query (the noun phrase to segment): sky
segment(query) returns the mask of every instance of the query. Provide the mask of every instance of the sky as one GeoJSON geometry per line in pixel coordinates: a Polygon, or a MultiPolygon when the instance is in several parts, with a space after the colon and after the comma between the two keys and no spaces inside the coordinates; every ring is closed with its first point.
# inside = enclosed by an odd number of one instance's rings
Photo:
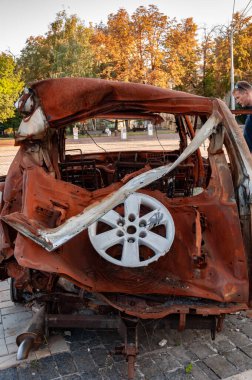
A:
{"type": "Polygon", "coordinates": [[[175,17],[179,20],[190,17],[201,27],[206,27],[210,30],[214,25],[223,24],[228,25],[232,17],[233,6],[235,3],[235,11],[243,11],[248,4],[248,15],[252,15],[252,1],[248,0],[0,0],[0,51],[10,51],[13,55],[18,56],[26,41],[31,36],[44,35],[48,30],[49,24],[54,21],[57,13],[64,9],[70,14],[76,14],[88,26],[90,21],[94,24],[98,23],[102,20],[105,24],[110,13],[115,13],[121,8],[125,8],[130,15],[141,5],[148,7],[149,3],[157,6],[161,12],[172,18],[175,17]]]}

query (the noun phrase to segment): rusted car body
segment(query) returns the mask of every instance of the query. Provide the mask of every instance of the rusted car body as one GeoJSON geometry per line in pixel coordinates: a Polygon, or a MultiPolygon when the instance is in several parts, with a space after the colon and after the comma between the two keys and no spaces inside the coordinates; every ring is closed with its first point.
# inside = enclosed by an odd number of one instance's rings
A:
{"type": "Polygon", "coordinates": [[[124,321],[126,341],[120,352],[126,355],[129,365],[129,378],[133,378],[134,363],[137,347],[135,335],[138,319],[178,317],[177,326],[180,330],[186,328],[189,316],[209,320],[211,331],[220,330],[225,314],[248,309],[252,300],[251,285],[251,217],[252,163],[251,156],[234,117],[222,101],[146,85],[79,78],[65,78],[35,82],[20,98],[18,106],[24,117],[15,140],[21,146],[1,187],[0,280],[12,277],[12,293],[15,301],[36,300],[47,307],[47,324],[95,327],[116,327],[119,319],[124,321]],[[66,153],[64,128],[72,123],[92,118],[145,119],[157,124],[162,120],[160,113],[174,114],[180,139],[179,149],[172,150],[85,153],[76,152],[66,153]],[[92,317],[74,316],[69,313],[79,304],[92,311],[92,317]],[[200,146],[205,140],[209,140],[208,157],[202,158],[200,146]],[[69,303],[71,311],[66,310],[69,303]]]}

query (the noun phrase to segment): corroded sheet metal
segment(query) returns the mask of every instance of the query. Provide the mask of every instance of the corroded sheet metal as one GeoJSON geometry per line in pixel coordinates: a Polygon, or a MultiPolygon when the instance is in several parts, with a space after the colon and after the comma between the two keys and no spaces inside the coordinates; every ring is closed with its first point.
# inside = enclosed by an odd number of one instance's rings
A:
{"type": "Polygon", "coordinates": [[[1,217],[5,222],[23,234],[50,251],[54,250],[58,247],[65,243],[84,230],[106,213],[122,202],[132,193],[148,185],[167,174],[173,170],[190,155],[197,150],[202,143],[212,134],[214,129],[221,120],[219,113],[215,112],[209,118],[204,125],[181,155],[177,159],[174,163],[163,166],[150,170],[135,177],[125,184],[115,193],[111,193],[96,205],[91,205],[87,207],[79,214],[65,221],[66,222],[54,229],[44,229],[38,224],[34,223],[33,225],[24,217],[16,215],[9,215],[1,217]],[[32,225],[32,228],[28,227],[32,225]]]}
{"type": "Polygon", "coordinates": [[[47,123],[46,118],[43,112],[39,106],[29,117],[22,120],[18,130],[18,139],[26,139],[30,137],[31,136],[36,136],[37,139],[43,139],[45,135],[48,124],[47,123]]]}
{"type": "Polygon", "coordinates": [[[227,314],[242,310],[247,310],[248,308],[247,304],[237,303],[225,303],[203,302],[199,300],[192,299],[187,302],[183,300],[185,302],[178,302],[178,300],[167,300],[163,304],[156,302],[147,302],[144,298],[140,299],[136,296],[118,295],[110,294],[98,294],[98,298],[104,301],[108,304],[122,312],[144,319],[152,319],[163,318],[170,314],[180,314],[185,316],[193,311],[194,315],[203,315],[203,316],[227,314]]]}
{"type": "MultiPolygon", "coordinates": [[[[57,275],[69,280],[81,288],[97,293],[108,304],[126,313],[144,318],[160,318],[171,313],[219,314],[246,309],[249,297],[249,274],[252,293],[252,285],[250,268],[251,256],[250,205],[252,201],[252,160],[235,120],[223,102],[151,86],[90,79],[63,78],[34,83],[31,87],[34,98],[31,117],[41,106],[42,118],[41,128],[29,124],[29,118],[24,121],[20,135],[21,147],[10,168],[4,188],[1,216],[1,249],[0,258],[9,274],[19,282],[20,287],[28,289],[29,275],[36,272],[57,275]],[[131,166],[134,172],[119,182],[111,184],[114,172],[101,155],[98,169],[109,173],[108,185],[92,192],[55,178],[59,178],[57,132],[54,128],[63,127],[72,122],[94,117],[123,117],[136,115],[149,116],[159,122],[155,114],[161,112],[172,113],[185,118],[192,142],[177,159],[164,166],[146,167],[137,172],[135,165],[131,166]],[[92,223],[113,208],[119,209],[129,194],[140,191],[155,198],[169,210],[175,225],[175,237],[170,250],[156,262],[146,267],[131,268],[115,265],[101,257],[92,246],[86,228],[92,223]],[[195,152],[203,141],[211,135],[209,153],[207,185],[196,195],[169,198],[165,192],[151,189],[150,184],[165,176],[195,152]],[[195,137],[189,114],[201,115],[207,122],[195,137]],[[223,152],[223,140],[229,149],[232,164],[231,171],[223,152]],[[162,305],[155,301],[156,295],[165,299],[162,305]],[[169,297],[177,298],[176,302],[167,302],[169,297]],[[141,295],[150,296],[143,300],[141,295]]],[[[205,173],[205,164],[198,149],[197,162],[198,184],[205,173]]],[[[39,290],[45,290],[44,284],[39,290]]]]}
{"type": "MultiPolygon", "coordinates": [[[[65,276],[75,283],[89,290],[97,292],[119,292],[131,294],[148,293],[207,298],[221,302],[247,302],[248,296],[248,282],[246,262],[237,208],[234,198],[232,182],[224,154],[212,156],[212,175],[208,190],[196,196],[182,199],[169,199],[158,191],[142,190],[141,191],[157,198],[168,208],[176,226],[176,232],[174,242],[169,253],[150,266],[143,268],[124,268],[111,264],[100,257],[89,242],[87,231],[83,231],[54,252],[49,253],[28,238],[18,235],[15,247],[15,256],[18,262],[22,266],[60,274],[65,276]],[[196,232],[197,214],[195,210],[195,204],[199,213],[206,216],[207,221],[204,229],[201,233],[204,243],[201,247],[201,257],[199,253],[198,238],[196,232]]],[[[64,217],[69,218],[90,204],[95,202],[116,189],[115,185],[90,193],[73,185],[54,179],[45,173],[42,169],[36,168],[28,171],[25,181],[25,186],[23,214],[31,221],[35,220],[46,226],[53,223],[57,226],[57,218],[61,217],[59,210],[66,213],[64,217]]]]}
{"type": "Polygon", "coordinates": [[[37,82],[31,85],[31,88],[35,94],[47,118],[48,123],[52,126],[56,127],[95,116],[101,114],[111,113],[120,111],[124,112],[145,112],[196,113],[211,114],[213,110],[212,100],[206,98],[182,92],[164,89],[148,85],[109,81],[99,79],[75,78],[61,78],[59,79],[51,79],[37,82]]]}

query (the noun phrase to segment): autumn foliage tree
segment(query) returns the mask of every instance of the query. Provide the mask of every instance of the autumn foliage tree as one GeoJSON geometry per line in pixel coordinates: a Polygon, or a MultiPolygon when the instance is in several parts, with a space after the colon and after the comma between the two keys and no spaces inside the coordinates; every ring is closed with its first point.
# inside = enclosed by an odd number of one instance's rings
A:
{"type": "Polygon", "coordinates": [[[198,71],[200,57],[197,39],[197,25],[194,23],[192,18],[189,18],[177,23],[175,19],[169,26],[165,42],[166,57],[165,62],[167,67],[167,71],[170,79],[176,88],[188,91],[195,91],[198,79],[197,76],[197,69],[198,71]]]}
{"type": "Polygon", "coordinates": [[[28,39],[19,59],[18,64],[23,74],[23,79],[26,83],[51,77],[55,78],[66,76],[97,77],[107,79],[145,83],[187,91],[207,96],[223,97],[228,91],[230,87],[230,33],[232,28],[234,39],[234,59],[236,80],[241,79],[252,80],[252,30],[251,17],[245,17],[238,13],[234,15],[233,23],[227,27],[214,27],[209,31],[205,30],[203,37],[192,18],[181,20],[173,19],[159,11],[158,7],[153,5],[139,7],[130,15],[125,9],[121,8],[115,13],[109,15],[106,23],[86,26],[84,22],[75,15],[68,16],[65,10],[58,13],[55,20],[50,24],[47,33],[42,36],[32,36],[28,39]]]}
{"type": "Polygon", "coordinates": [[[133,48],[133,38],[130,18],[125,9],[119,9],[118,13],[109,15],[107,25],[100,24],[97,28],[95,28],[92,40],[93,44],[92,43],[95,58],[97,62],[97,70],[101,78],[110,79],[114,79],[126,81],[131,81],[132,64],[133,58],[132,54],[133,48]]]}
{"type": "Polygon", "coordinates": [[[99,62],[100,71],[99,75],[103,78],[138,82],[156,85],[163,87],[174,86],[179,86],[183,89],[193,88],[196,81],[197,64],[199,59],[196,36],[197,27],[191,18],[186,19],[179,23],[174,19],[170,19],[165,15],[159,11],[155,5],[149,5],[149,7],[139,6],[130,18],[125,9],[121,9],[115,14],[109,14],[107,25],[100,26],[94,31],[93,46],[96,61],[99,62]]]}
{"type": "Polygon", "coordinates": [[[94,32],[93,46],[96,60],[100,65],[100,76],[103,78],[146,83],[167,86],[166,76],[166,72],[163,68],[163,46],[167,24],[167,17],[158,11],[157,6],[151,5],[147,8],[140,6],[133,14],[131,18],[125,9],[121,9],[115,14],[109,14],[107,25],[99,26],[94,32]]]}
{"type": "Polygon", "coordinates": [[[167,87],[167,71],[164,62],[165,53],[164,48],[164,43],[167,31],[168,17],[162,13],[160,13],[157,7],[151,4],[148,8],[141,6],[132,14],[132,33],[134,37],[134,65],[133,70],[134,80],[164,87],[167,87]]]}

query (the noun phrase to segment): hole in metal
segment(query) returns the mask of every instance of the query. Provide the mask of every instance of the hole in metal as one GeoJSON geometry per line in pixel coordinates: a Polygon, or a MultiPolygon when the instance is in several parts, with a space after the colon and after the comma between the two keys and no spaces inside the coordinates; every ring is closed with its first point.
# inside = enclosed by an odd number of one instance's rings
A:
{"type": "Polygon", "coordinates": [[[120,237],[124,236],[124,235],[123,231],[119,231],[121,230],[117,231],[117,236],[120,237]]]}
{"type": "Polygon", "coordinates": [[[129,227],[128,225],[127,232],[129,234],[135,234],[136,232],[136,227],[132,225],[130,225],[129,227]]]}
{"type": "Polygon", "coordinates": [[[137,217],[133,214],[130,214],[128,217],[128,218],[130,222],[134,222],[136,218],[137,217]]]}
{"type": "Polygon", "coordinates": [[[139,227],[146,227],[147,224],[145,220],[140,220],[139,225],[139,227]]]}
{"type": "Polygon", "coordinates": [[[147,234],[145,233],[147,232],[142,231],[141,233],[140,231],[139,237],[141,238],[145,238],[147,234]]]}
{"type": "Polygon", "coordinates": [[[124,226],[125,222],[124,219],[119,219],[117,223],[119,227],[120,226],[124,226]]]}

